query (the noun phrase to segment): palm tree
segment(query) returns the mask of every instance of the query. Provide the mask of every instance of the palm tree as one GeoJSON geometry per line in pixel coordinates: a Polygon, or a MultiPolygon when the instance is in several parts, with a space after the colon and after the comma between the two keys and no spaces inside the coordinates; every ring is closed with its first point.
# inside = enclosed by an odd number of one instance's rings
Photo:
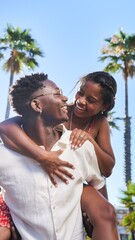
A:
{"type": "Polygon", "coordinates": [[[124,132],[124,137],[125,157],[125,183],[127,184],[131,179],[131,118],[129,117],[128,108],[128,81],[129,77],[132,78],[135,74],[135,36],[134,34],[130,35],[128,35],[121,30],[120,30],[118,34],[116,34],[109,38],[108,38],[104,40],[108,43],[107,44],[101,51],[102,55],[99,59],[101,61],[109,60],[109,62],[105,68],[104,69],[105,71],[113,73],[120,71],[122,72],[123,77],[125,85],[125,117],[123,118],[124,122],[125,129],[124,132]]]}
{"type": "Polygon", "coordinates": [[[121,203],[124,204],[125,207],[129,209],[129,213],[124,216],[121,222],[122,226],[127,227],[127,230],[131,232],[131,239],[134,240],[135,240],[135,204],[134,200],[135,196],[135,184],[131,182],[128,182],[127,187],[127,189],[122,191],[121,191],[123,195],[124,196],[120,198],[121,203]]]}
{"type": "Polygon", "coordinates": [[[121,120],[121,118],[117,117],[114,116],[115,112],[113,111],[110,112],[109,111],[107,117],[110,128],[111,134],[113,129],[120,130],[119,126],[116,124],[117,119],[118,120],[121,120]]]}
{"type": "MultiPolygon", "coordinates": [[[[18,74],[22,72],[23,66],[25,66],[29,69],[33,70],[37,65],[38,67],[38,62],[36,61],[36,57],[38,56],[43,57],[43,53],[37,45],[36,40],[31,37],[29,29],[24,29],[23,31],[20,27],[15,28],[11,25],[7,25],[4,36],[0,38],[0,57],[4,59],[4,56],[3,52],[4,52],[8,53],[5,56],[6,60],[3,66],[4,70],[8,72],[10,72],[10,76],[9,87],[10,88],[13,83],[14,75],[14,74],[18,74]]],[[[9,117],[10,111],[10,106],[8,98],[7,100],[7,105],[6,110],[5,119],[9,117]]]]}

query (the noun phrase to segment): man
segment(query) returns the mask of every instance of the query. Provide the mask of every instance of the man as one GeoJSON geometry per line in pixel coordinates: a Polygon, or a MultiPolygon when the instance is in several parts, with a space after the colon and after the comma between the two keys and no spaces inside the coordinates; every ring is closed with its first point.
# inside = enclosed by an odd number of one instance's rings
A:
{"type": "Polygon", "coordinates": [[[83,146],[75,150],[71,149],[69,142],[69,137],[71,132],[66,130],[63,125],[56,128],[57,125],[68,120],[67,109],[67,99],[61,92],[55,83],[49,80],[46,74],[35,74],[19,79],[12,88],[10,92],[11,100],[14,109],[18,114],[22,115],[23,123],[22,127],[29,137],[33,140],[40,146],[49,151],[51,150],[55,151],[59,149],[64,149],[61,155],[61,159],[66,159],[75,166],[75,169],[71,169],[71,174],[73,174],[75,178],[66,185],[59,179],[57,179],[59,188],[54,187],[48,175],[36,161],[13,151],[7,148],[3,145],[0,146],[0,153],[1,157],[0,168],[0,184],[5,190],[5,199],[11,213],[14,222],[23,240],[84,240],[85,238],[83,229],[81,208],[80,203],[83,185],[85,180],[97,189],[102,188],[104,184],[104,180],[101,176],[93,146],[90,142],[86,141],[83,146]]]}

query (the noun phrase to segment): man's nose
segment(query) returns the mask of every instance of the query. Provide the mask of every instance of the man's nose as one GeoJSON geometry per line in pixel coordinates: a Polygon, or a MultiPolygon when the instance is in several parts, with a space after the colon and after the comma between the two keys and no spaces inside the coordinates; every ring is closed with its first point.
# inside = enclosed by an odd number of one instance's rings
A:
{"type": "Polygon", "coordinates": [[[66,101],[64,102],[68,101],[68,96],[67,98],[64,94],[63,96],[63,101],[66,101]]]}

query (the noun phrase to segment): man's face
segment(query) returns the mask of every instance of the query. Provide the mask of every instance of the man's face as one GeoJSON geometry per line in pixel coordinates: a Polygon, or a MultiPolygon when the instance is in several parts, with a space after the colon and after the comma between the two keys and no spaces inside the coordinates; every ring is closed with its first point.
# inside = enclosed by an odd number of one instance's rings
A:
{"type": "Polygon", "coordinates": [[[45,123],[49,124],[53,124],[56,125],[68,120],[67,101],[68,100],[66,96],[63,95],[61,91],[55,83],[49,80],[45,80],[44,83],[44,88],[34,93],[34,99],[36,99],[40,105],[42,112],[41,116],[45,122],[45,123]]]}

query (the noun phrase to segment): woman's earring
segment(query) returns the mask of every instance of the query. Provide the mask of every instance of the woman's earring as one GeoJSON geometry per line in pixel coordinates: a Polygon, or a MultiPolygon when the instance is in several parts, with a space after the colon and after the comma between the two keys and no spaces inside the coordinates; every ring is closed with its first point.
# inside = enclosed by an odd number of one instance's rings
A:
{"type": "Polygon", "coordinates": [[[103,110],[102,109],[101,114],[104,114],[105,110],[103,110]]]}
{"type": "Polygon", "coordinates": [[[42,113],[42,109],[39,109],[40,116],[42,113]]]}

